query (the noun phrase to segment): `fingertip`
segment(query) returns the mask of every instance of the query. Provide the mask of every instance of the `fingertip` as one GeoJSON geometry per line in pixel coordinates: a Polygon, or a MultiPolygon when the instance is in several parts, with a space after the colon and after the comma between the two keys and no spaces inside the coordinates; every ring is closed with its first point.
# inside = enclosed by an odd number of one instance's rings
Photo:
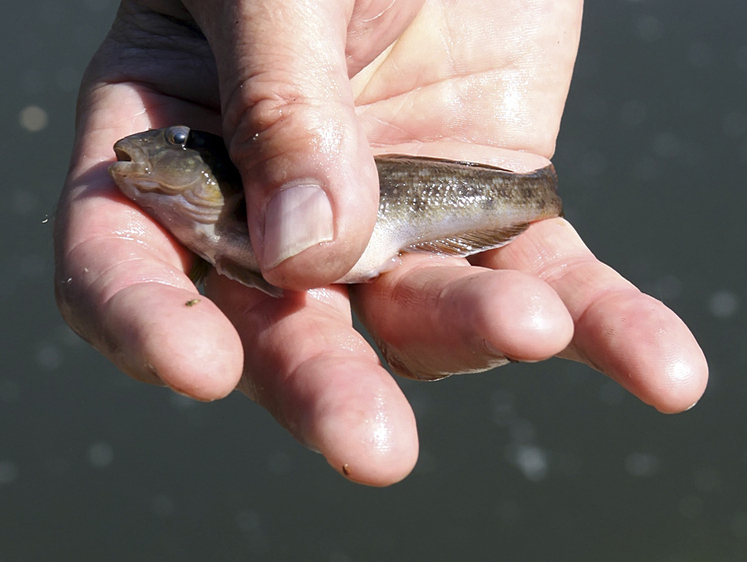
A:
{"type": "MultiPolygon", "coordinates": [[[[345,428],[343,436],[333,429],[328,431],[322,430],[328,436],[322,442],[320,450],[329,464],[343,476],[353,482],[375,487],[385,487],[401,481],[411,473],[417,461],[419,448],[417,432],[414,419],[393,419],[386,413],[379,417],[374,417],[354,426],[345,428]],[[357,444],[351,447],[351,443],[357,444]]],[[[329,421],[336,425],[340,420],[330,419],[329,421]]]]}
{"type": "Polygon", "coordinates": [[[675,347],[663,351],[660,369],[663,374],[661,384],[652,388],[646,401],[662,413],[671,414],[680,413],[691,409],[696,406],[706,390],[709,374],[708,364],[706,358],[697,342],[681,320],[677,318],[680,328],[683,332],[680,336],[681,343],[675,347]]]}
{"type": "Polygon", "coordinates": [[[480,295],[488,294],[493,295],[491,299],[472,309],[479,318],[477,325],[483,327],[477,331],[487,334],[488,344],[501,353],[514,360],[525,361],[539,361],[556,355],[568,346],[572,339],[574,331],[573,319],[561,299],[549,285],[536,278],[517,271],[506,270],[498,272],[490,271],[474,279],[481,285],[480,295]],[[486,282],[495,284],[495,291],[485,286],[486,282]]]}
{"type": "Polygon", "coordinates": [[[156,377],[175,392],[202,401],[211,401],[225,397],[235,389],[242,374],[243,353],[238,335],[228,320],[208,298],[187,290],[154,283],[142,283],[122,289],[110,299],[103,322],[108,342],[108,352],[117,364],[130,375],[141,380],[156,377]]]}
{"type": "MultiPolygon", "coordinates": [[[[372,376],[362,376],[353,384],[343,384],[339,382],[324,395],[318,395],[313,405],[298,428],[303,441],[322,454],[330,465],[344,477],[354,482],[370,486],[381,487],[391,485],[404,479],[414,468],[418,455],[418,436],[414,415],[399,387],[382,367],[378,366],[372,376]]],[[[371,371],[372,365],[362,362],[359,366],[361,370],[371,371]]]]}
{"type": "Polygon", "coordinates": [[[636,334],[645,344],[640,345],[639,358],[641,363],[634,363],[637,368],[634,372],[633,390],[643,401],[652,406],[660,412],[669,414],[678,413],[691,409],[700,399],[705,391],[708,379],[708,367],[706,358],[692,333],[678,316],[659,301],[642,293],[640,309],[649,331],[648,338],[643,334],[636,334]]]}
{"type": "Polygon", "coordinates": [[[599,369],[643,401],[663,413],[678,413],[692,408],[704,393],[708,379],[708,367],[706,359],[694,336],[681,319],[661,302],[636,290],[629,289],[613,293],[586,312],[577,326],[577,333],[582,337],[575,345],[577,349],[582,349],[582,360],[599,369]],[[609,314],[612,309],[616,314],[609,314]]]}
{"type": "MultiPolygon", "coordinates": [[[[404,480],[412,471],[417,461],[417,453],[412,459],[401,456],[382,457],[375,459],[371,458],[357,459],[352,463],[347,462],[343,459],[326,457],[327,462],[339,473],[344,477],[354,483],[372,487],[387,487],[404,480]]],[[[417,445],[413,448],[417,452],[417,445]]]]}

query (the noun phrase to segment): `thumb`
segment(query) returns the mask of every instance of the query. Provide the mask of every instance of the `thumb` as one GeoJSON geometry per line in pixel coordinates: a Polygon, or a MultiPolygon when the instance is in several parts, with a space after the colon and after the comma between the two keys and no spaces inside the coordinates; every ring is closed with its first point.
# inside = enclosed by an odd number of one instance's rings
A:
{"type": "Polygon", "coordinates": [[[219,73],[224,132],[232,158],[241,172],[247,194],[248,223],[252,244],[266,280],[289,289],[305,289],[329,284],[346,274],[362,254],[375,224],[378,198],[378,177],[368,143],[357,121],[348,76],[345,49],[348,22],[352,11],[352,0],[227,0],[219,2],[184,1],[205,33],[216,58],[219,73]]]}

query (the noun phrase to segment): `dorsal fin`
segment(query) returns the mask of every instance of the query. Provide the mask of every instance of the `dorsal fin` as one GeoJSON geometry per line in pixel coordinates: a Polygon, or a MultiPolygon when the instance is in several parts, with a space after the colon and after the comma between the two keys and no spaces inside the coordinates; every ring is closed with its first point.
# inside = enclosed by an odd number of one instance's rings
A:
{"type": "Polygon", "coordinates": [[[418,165],[422,166],[424,162],[443,164],[450,167],[459,166],[495,170],[512,174],[518,173],[511,170],[488,164],[459,160],[452,160],[445,158],[409,155],[392,153],[393,154],[383,154],[375,156],[375,161],[383,163],[390,161],[414,162],[418,165]]]}
{"type": "Polygon", "coordinates": [[[416,252],[428,252],[454,256],[468,256],[479,252],[497,248],[505,245],[528,228],[529,223],[518,223],[511,226],[473,232],[469,232],[440,239],[423,241],[406,247],[403,251],[416,252]]]}

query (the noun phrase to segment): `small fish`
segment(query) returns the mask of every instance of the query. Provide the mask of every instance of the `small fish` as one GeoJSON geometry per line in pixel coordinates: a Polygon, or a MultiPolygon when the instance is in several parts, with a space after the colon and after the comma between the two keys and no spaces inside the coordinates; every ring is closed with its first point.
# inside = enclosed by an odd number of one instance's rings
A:
{"type": "MultiPolygon", "coordinates": [[[[362,283],[374,278],[395,265],[400,252],[431,252],[447,255],[466,256],[505,245],[535,221],[562,215],[562,203],[557,191],[557,178],[552,165],[529,173],[517,173],[486,165],[432,158],[398,155],[375,156],[380,182],[380,197],[377,221],[368,245],[356,265],[337,283],[362,283]]],[[[245,198],[239,173],[231,161],[221,137],[182,126],[174,126],[131,135],[116,142],[113,148],[118,160],[108,170],[121,191],[155,218],[183,244],[215,267],[218,273],[277,297],[283,292],[263,279],[251,245],[246,220],[245,198]]]]}

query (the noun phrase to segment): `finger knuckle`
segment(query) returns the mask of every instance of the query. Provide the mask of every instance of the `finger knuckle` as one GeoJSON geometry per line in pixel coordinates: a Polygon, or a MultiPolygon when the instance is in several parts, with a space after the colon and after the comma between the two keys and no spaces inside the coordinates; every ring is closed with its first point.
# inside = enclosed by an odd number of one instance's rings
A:
{"type": "Polygon", "coordinates": [[[231,112],[234,116],[235,129],[229,147],[232,159],[252,168],[259,163],[266,162],[290,152],[312,149],[318,152],[331,152],[338,149],[346,135],[338,117],[341,110],[319,96],[310,95],[294,84],[286,81],[255,79],[245,86],[246,92],[241,97],[238,108],[231,112]]]}

